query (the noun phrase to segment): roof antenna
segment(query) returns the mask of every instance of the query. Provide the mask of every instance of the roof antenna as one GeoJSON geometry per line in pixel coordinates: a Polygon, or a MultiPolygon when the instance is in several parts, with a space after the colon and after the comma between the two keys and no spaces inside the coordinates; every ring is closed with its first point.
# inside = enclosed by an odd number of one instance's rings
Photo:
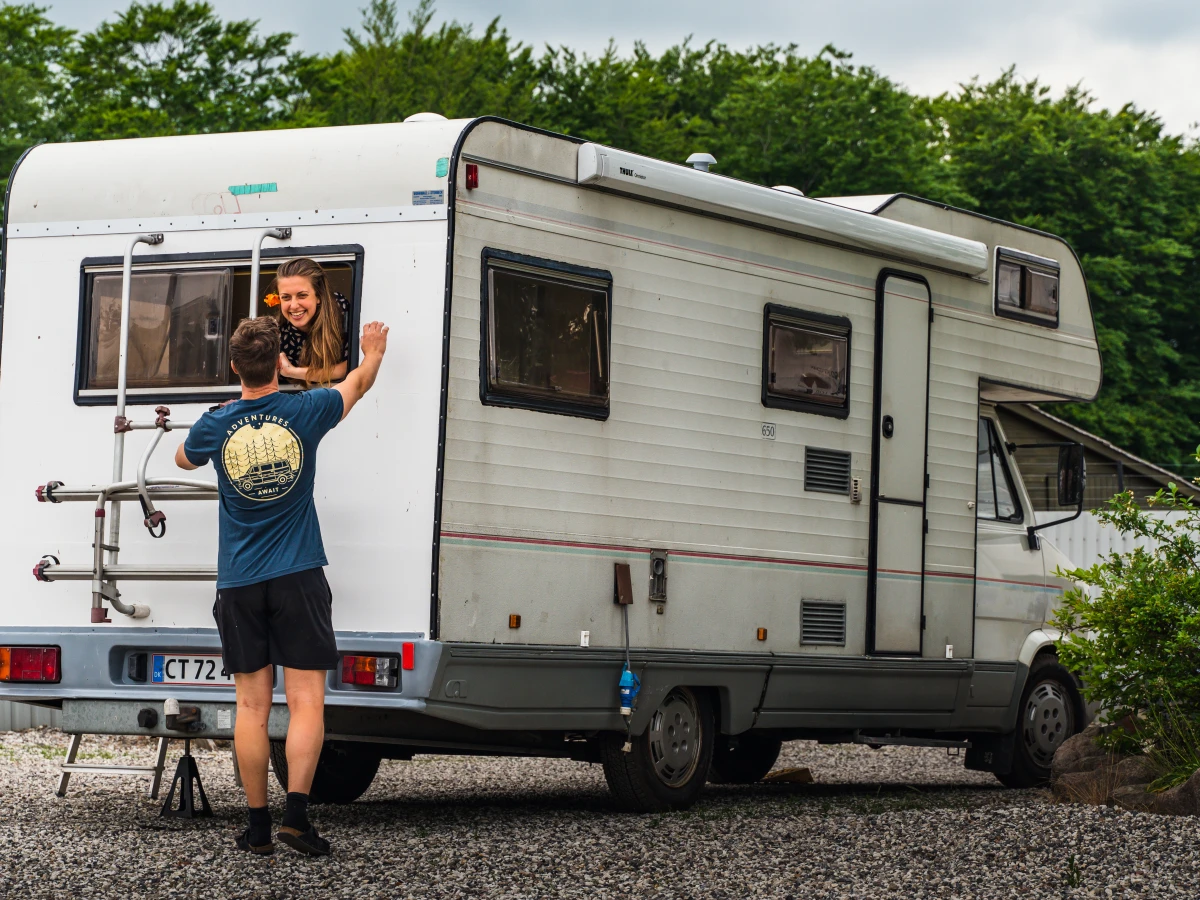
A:
{"type": "Polygon", "coordinates": [[[711,166],[717,163],[716,158],[708,153],[693,153],[687,158],[686,162],[699,172],[708,172],[711,166]]]}

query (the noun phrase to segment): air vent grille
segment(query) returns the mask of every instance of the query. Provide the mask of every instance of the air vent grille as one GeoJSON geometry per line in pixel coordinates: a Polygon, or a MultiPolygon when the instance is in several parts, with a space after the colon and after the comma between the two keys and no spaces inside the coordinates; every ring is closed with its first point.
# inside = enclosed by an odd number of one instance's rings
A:
{"type": "Polygon", "coordinates": [[[846,606],[844,602],[809,600],[802,600],[801,615],[801,643],[809,645],[823,645],[844,646],[846,631],[846,606]]]}
{"type": "Polygon", "coordinates": [[[804,491],[822,492],[849,495],[851,487],[851,456],[849,452],[810,447],[806,447],[804,465],[804,491]]]}

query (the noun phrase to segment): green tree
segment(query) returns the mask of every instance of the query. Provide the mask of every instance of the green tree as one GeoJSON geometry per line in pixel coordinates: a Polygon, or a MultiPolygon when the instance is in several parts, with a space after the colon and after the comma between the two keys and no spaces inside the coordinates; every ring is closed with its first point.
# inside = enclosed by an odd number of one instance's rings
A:
{"type": "Polygon", "coordinates": [[[928,101],[912,95],[870,67],[852,65],[849,55],[827,45],[815,58],[797,56],[794,47],[758,49],[750,70],[735,83],[713,111],[720,128],[716,144],[722,172],[766,185],[785,183],[817,196],[909,192],[924,195],[952,196],[951,175],[939,162],[937,151],[939,124],[928,101]]]}
{"type": "Polygon", "coordinates": [[[12,167],[23,151],[39,141],[54,138],[53,102],[59,87],[58,67],[73,38],[73,31],[55,26],[45,15],[46,9],[31,5],[6,5],[0,6],[0,180],[1,190],[12,167]]]}
{"type": "Polygon", "coordinates": [[[286,33],[258,36],[257,23],[250,20],[222,22],[208,3],[177,0],[172,4],[135,2],[115,19],[82,36],[63,63],[69,88],[59,105],[63,130],[76,140],[231,131],[270,128],[288,120],[303,95],[297,75],[313,61],[288,49],[293,35],[286,33]]]}
{"type": "Polygon", "coordinates": [[[434,10],[432,0],[421,0],[409,15],[409,29],[401,30],[394,0],[372,0],[364,13],[361,33],[346,29],[347,47],[320,66],[309,69],[304,78],[310,96],[305,109],[330,124],[357,124],[397,121],[417,112],[436,112],[451,118],[492,114],[528,121],[533,115],[537,70],[529,48],[512,40],[496,19],[479,36],[475,36],[471,25],[451,22],[432,29],[434,10]]]}

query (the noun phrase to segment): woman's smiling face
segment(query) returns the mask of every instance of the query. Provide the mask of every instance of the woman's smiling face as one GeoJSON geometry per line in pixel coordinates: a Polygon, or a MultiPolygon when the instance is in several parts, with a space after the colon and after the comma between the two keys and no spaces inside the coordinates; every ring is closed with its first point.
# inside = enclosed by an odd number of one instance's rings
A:
{"type": "Polygon", "coordinates": [[[277,290],[280,300],[280,308],[283,319],[302,331],[307,331],[312,322],[316,312],[318,301],[310,280],[302,275],[278,278],[277,290]]]}

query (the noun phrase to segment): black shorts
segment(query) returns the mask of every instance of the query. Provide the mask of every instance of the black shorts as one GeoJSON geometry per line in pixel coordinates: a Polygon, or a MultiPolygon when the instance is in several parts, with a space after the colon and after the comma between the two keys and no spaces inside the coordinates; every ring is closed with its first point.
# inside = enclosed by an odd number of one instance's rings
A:
{"type": "Polygon", "coordinates": [[[229,673],[250,673],[271,665],[310,670],[327,670],[337,668],[338,656],[332,622],[332,595],[322,568],[318,567],[243,586],[218,589],[213,611],[220,637],[225,668],[229,673]]]}

